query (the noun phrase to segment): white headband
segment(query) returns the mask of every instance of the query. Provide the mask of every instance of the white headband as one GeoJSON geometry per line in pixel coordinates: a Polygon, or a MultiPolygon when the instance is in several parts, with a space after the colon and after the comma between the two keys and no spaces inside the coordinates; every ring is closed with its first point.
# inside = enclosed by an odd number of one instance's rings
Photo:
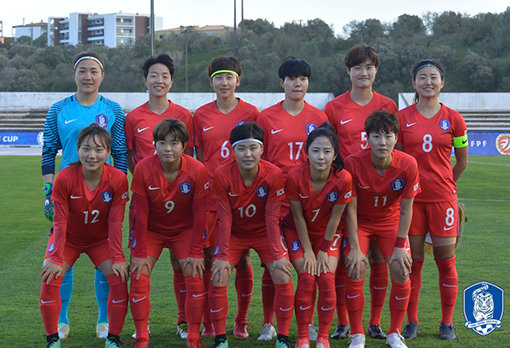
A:
{"type": "Polygon", "coordinates": [[[102,71],[103,69],[104,71],[103,63],[102,65],[101,61],[96,58],[92,56],[83,56],[76,61],[74,65],[73,70],[76,69],[77,65],[82,61],[88,59],[89,59],[96,61],[100,66],[102,71]]]}
{"type": "Polygon", "coordinates": [[[242,139],[237,141],[232,144],[232,148],[233,148],[240,143],[244,142],[251,141],[258,143],[262,146],[263,144],[263,142],[257,139],[253,138],[245,138],[247,139],[242,139]]]}

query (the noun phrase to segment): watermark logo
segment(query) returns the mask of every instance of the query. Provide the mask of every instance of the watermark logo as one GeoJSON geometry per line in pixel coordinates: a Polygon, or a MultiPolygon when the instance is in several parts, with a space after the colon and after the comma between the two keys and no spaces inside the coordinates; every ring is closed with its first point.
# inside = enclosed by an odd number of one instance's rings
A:
{"type": "Polygon", "coordinates": [[[501,328],[501,320],[503,316],[504,306],[504,290],[498,286],[485,281],[481,281],[470,286],[464,289],[463,296],[463,308],[466,321],[465,326],[482,336],[488,335],[496,329],[501,328]]]}

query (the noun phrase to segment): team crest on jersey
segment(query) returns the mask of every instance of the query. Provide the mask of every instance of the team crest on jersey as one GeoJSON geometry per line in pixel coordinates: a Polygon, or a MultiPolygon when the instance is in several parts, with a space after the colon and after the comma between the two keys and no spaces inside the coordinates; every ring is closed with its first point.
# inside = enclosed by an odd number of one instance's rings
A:
{"type": "Polygon", "coordinates": [[[447,120],[444,119],[440,121],[440,128],[444,131],[446,131],[450,129],[450,122],[447,120]]]}
{"type": "Polygon", "coordinates": [[[314,123],[310,123],[306,125],[306,134],[308,135],[314,130],[317,128],[318,128],[314,123]]]}
{"type": "Polygon", "coordinates": [[[246,122],[242,121],[240,121],[236,123],[236,127],[241,125],[246,124],[246,122]]]}
{"type": "Polygon", "coordinates": [[[393,180],[391,184],[392,186],[393,191],[400,191],[404,186],[404,179],[398,178],[394,180],[393,180]]]}
{"type": "Polygon", "coordinates": [[[185,182],[180,184],[180,189],[182,193],[186,195],[191,192],[191,185],[189,183],[185,182]]]}
{"type": "Polygon", "coordinates": [[[258,188],[257,189],[257,196],[260,198],[264,198],[267,194],[267,189],[265,187],[261,186],[258,188]]]}
{"type": "Polygon", "coordinates": [[[100,114],[98,115],[97,115],[95,119],[96,119],[96,123],[100,125],[101,127],[105,128],[108,124],[108,117],[104,114],[100,114]]]}
{"type": "Polygon", "coordinates": [[[51,243],[48,248],[48,253],[51,253],[54,249],[54,243],[51,243]]]}
{"type": "Polygon", "coordinates": [[[112,201],[113,197],[112,193],[109,191],[105,191],[101,194],[103,202],[108,203],[110,203],[112,201]]]}
{"type": "Polygon", "coordinates": [[[338,193],[336,192],[330,192],[327,197],[329,202],[331,202],[332,203],[337,201],[338,197],[338,193]]]}
{"type": "Polygon", "coordinates": [[[470,286],[464,289],[463,296],[463,308],[466,321],[465,326],[480,335],[485,336],[489,334],[496,329],[500,328],[502,320],[504,308],[504,290],[496,285],[485,281],[481,281],[470,286]]]}
{"type": "Polygon", "coordinates": [[[301,247],[301,242],[298,240],[294,240],[291,244],[291,250],[294,252],[298,251],[301,247]]]}

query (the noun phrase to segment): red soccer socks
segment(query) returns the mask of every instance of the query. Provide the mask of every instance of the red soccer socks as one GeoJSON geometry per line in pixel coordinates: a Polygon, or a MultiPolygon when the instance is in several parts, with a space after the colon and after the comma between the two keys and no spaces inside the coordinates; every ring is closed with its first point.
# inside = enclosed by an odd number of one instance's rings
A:
{"type": "Polygon", "coordinates": [[[293,314],[294,302],[294,291],[293,286],[291,280],[287,283],[283,284],[274,284],[275,291],[274,310],[276,315],[277,323],[277,333],[280,335],[288,336],[293,314]]]}
{"type": "Polygon", "coordinates": [[[456,268],[456,258],[455,255],[449,259],[441,260],[435,259],[438,268],[439,278],[439,286],[441,299],[442,315],[441,324],[452,323],[452,318],[457,296],[458,286],[458,278],[456,268]]]}
{"type": "Polygon", "coordinates": [[[150,276],[144,274],[140,274],[139,279],[136,280],[137,274],[133,274],[131,278],[130,291],[130,303],[131,311],[135,326],[138,340],[143,339],[149,340],[147,325],[148,327],[148,321],[151,308],[150,301],[150,276]]]}
{"type": "Polygon", "coordinates": [[[388,283],[388,267],[386,262],[380,264],[370,263],[370,280],[369,280],[371,299],[371,304],[369,325],[380,325],[381,314],[385,301],[388,283]]]}
{"type": "Polygon", "coordinates": [[[421,286],[421,276],[422,268],[424,263],[424,259],[413,259],[411,271],[410,275],[411,289],[409,302],[407,312],[407,322],[413,322],[418,323],[418,310],[419,298],[421,286]]]}
{"type": "Polygon", "coordinates": [[[200,326],[202,321],[204,308],[207,296],[207,292],[205,291],[203,279],[201,279],[199,275],[195,275],[195,277],[189,276],[185,277],[186,286],[187,292],[185,304],[186,320],[188,324],[188,340],[200,338],[200,326]]]}
{"type": "Polygon", "coordinates": [[[261,289],[262,293],[263,314],[264,320],[264,324],[270,323],[269,324],[273,325],[274,315],[275,314],[274,309],[274,304],[275,290],[274,286],[269,270],[265,266],[263,272],[261,289]]]}
{"type": "Polygon", "coordinates": [[[389,303],[391,319],[391,323],[390,327],[389,334],[394,333],[400,332],[403,320],[405,316],[407,307],[409,302],[410,294],[410,280],[404,283],[399,283],[392,280],[392,288],[389,303]]]}
{"type": "Polygon", "coordinates": [[[364,334],[364,331],[362,323],[363,315],[364,303],[365,301],[363,289],[364,285],[364,280],[352,280],[349,278],[347,278],[346,299],[346,303],[350,321],[351,327],[351,335],[360,334],[364,334]]]}
{"type": "Polygon", "coordinates": [[[237,299],[238,311],[234,322],[241,324],[247,324],[247,319],[248,311],[252,295],[254,281],[254,277],[253,268],[251,264],[248,267],[242,268],[238,266],[235,268],[236,272],[235,285],[237,293],[237,299]]]}
{"type": "Polygon", "coordinates": [[[329,337],[329,330],[334,317],[336,300],[335,287],[335,275],[330,272],[326,273],[323,273],[317,278],[319,290],[318,313],[319,324],[319,328],[318,337],[329,337]]]}
{"type": "Polygon", "coordinates": [[[309,336],[308,327],[313,318],[314,300],[315,302],[314,293],[316,285],[315,277],[309,273],[305,272],[298,275],[298,283],[295,298],[295,304],[296,318],[298,329],[298,338],[308,338],[309,336]]]}

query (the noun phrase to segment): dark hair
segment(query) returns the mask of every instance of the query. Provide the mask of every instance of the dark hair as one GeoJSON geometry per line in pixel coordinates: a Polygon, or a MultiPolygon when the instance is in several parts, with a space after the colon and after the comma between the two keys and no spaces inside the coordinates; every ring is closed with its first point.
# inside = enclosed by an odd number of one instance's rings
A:
{"type": "Polygon", "coordinates": [[[365,124],[365,130],[368,136],[372,133],[376,133],[381,132],[398,134],[400,128],[399,121],[397,117],[394,113],[390,113],[384,110],[380,109],[375,111],[367,117],[365,124]]]}
{"type": "Polygon", "coordinates": [[[237,141],[245,139],[252,138],[259,140],[262,142],[264,142],[263,131],[256,123],[243,123],[233,128],[230,134],[229,141],[232,145],[237,141]]]}
{"type": "Polygon", "coordinates": [[[231,70],[237,73],[240,77],[242,73],[242,67],[240,61],[235,57],[231,56],[229,57],[225,56],[221,56],[212,60],[208,67],[208,74],[209,78],[214,72],[221,70],[231,70]]]}
{"type": "Polygon", "coordinates": [[[333,168],[333,172],[336,176],[336,173],[344,168],[344,164],[339,151],[339,142],[338,137],[335,131],[329,122],[324,122],[321,126],[313,130],[308,136],[306,143],[306,152],[308,155],[308,150],[313,141],[319,137],[323,137],[327,138],[330,142],[334,150],[336,157],[332,164],[333,168]]]}
{"type": "Polygon", "coordinates": [[[93,123],[81,130],[78,136],[77,145],[78,150],[83,142],[87,137],[91,137],[95,141],[96,136],[101,140],[102,144],[95,143],[98,145],[102,145],[109,151],[111,150],[111,146],[112,140],[110,135],[107,130],[102,127],[98,123],[93,123]]]}
{"type": "Polygon", "coordinates": [[[163,120],[157,124],[153,131],[153,137],[154,143],[165,140],[166,136],[170,134],[174,136],[178,140],[185,146],[189,139],[189,135],[188,130],[185,124],[181,121],[176,119],[169,118],[163,120]]]}
{"type": "Polygon", "coordinates": [[[287,57],[280,66],[278,70],[278,74],[281,80],[286,78],[284,77],[296,77],[302,76],[310,78],[311,74],[311,68],[309,64],[304,60],[293,57],[287,57]]]}
{"type": "Polygon", "coordinates": [[[380,62],[380,58],[379,56],[373,47],[369,45],[364,43],[360,43],[352,47],[347,53],[344,60],[345,64],[349,69],[357,65],[361,64],[368,59],[378,69],[380,62]]]}
{"type": "MultiPolygon", "coordinates": [[[[432,67],[436,69],[439,73],[442,81],[444,80],[444,68],[442,64],[437,60],[433,59],[423,59],[419,61],[412,67],[411,73],[413,80],[413,82],[416,78],[418,71],[426,67],[432,67]]],[[[416,91],[414,97],[414,103],[416,103],[419,99],[419,95],[416,91]]]]}
{"type": "Polygon", "coordinates": [[[102,63],[100,64],[99,64],[101,68],[101,71],[104,71],[104,61],[102,57],[98,54],[94,52],[84,51],[85,52],[81,52],[74,58],[73,63],[73,72],[75,69],[75,67],[74,67],[77,61],[83,57],[91,57],[95,58],[102,63]]]}
{"type": "Polygon", "coordinates": [[[168,54],[164,53],[157,56],[152,56],[147,59],[144,63],[142,68],[143,70],[144,77],[147,78],[149,71],[150,67],[155,64],[161,64],[165,65],[168,69],[170,73],[172,80],[175,73],[175,69],[174,62],[168,54]]]}

